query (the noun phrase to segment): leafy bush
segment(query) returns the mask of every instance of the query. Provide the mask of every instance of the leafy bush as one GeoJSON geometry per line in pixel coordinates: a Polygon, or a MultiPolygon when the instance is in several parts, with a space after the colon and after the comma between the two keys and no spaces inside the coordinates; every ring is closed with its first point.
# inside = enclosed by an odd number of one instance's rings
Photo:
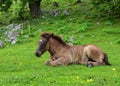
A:
{"type": "Polygon", "coordinates": [[[18,18],[21,19],[26,19],[28,17],[29,13],[28,10],[29,12],[28,6],[24,0],[23,2],[20,0],[11,0],[13,1],[9,0],[4,0],[0,1],[1,2],[0,5],[0,23],[4,24],[8,24],[13,23],[10,21],[17,20],[18,18]],[[7,21],[6,19],[7,17],[7,21]]]}
{"type": "Polygon", "coordinates": [[[119,17],[120,15],[120,0],[93,0],[91,1],[93,5],[93,11],[95,12],[96,10],[96,16],[103,17],[119,17]]]}
{"type": "Polygon", "coordinates": [[[0,0],[0,11],[7,11],[12,4],[12,1],[10,0],[0,0]]]}

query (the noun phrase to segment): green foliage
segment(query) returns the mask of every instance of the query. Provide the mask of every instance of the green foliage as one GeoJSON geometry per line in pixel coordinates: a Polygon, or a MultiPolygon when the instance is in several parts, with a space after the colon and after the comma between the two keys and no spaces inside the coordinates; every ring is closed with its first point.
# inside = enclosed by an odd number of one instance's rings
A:
{"type": "MultiPolygon", "coordinates": [[[[12,2],[11,6],[6,10],[4,10],[0,11],[0,23],[4,25],[5,24],[9,24],[16,20],[20,17],[21,19],[18,20],[25,19],[25,17],[27,17],[29,15],[27,7],[25,4],[26,3],[24,3],[19,0],[11,0],[13,1],[9,1],[12,2]],[[3,11],[5,12],[2,12],[3,11]]],[[[9,7],[5,4],[1,4],[4,5],[5,7],[9,7]]],[[[2,6],[1,8],[3,8],[2,6]]]]}
{"type": "Polygon", "coordinates": [[[0,26],[5,24],[9,24],[10,22],[8,18],[8,14],[5,13],[7,12],[0,12],[0,26]],[[6,17],[8,20],[6,22],[6,17]]]}
{"type": "MultiPolygon", "coordinates": [[[[8,17],[8,21],[11,21],[8,23],[12,23],[10,22],[14,20],[15,19],[19,19],[17,18],[24,20],[27,18],[27,20],[30,13],[29,10],[30,12],[29,3],[34,3],[32,2],[38,1],[38,0],[1,0],[0,2],[0,17],[8,16],[6,17],[8,17]],[[4,12],[4,14],[2,13],[1,12],[4,12]]],[[[0,18],[0,21],[4,21],[2,20],[4,19],[1,20],[0,18]]],[[[40,1],[41,1],[43,0],[39,0],[40,1]]],[[[3,23],[5,22],[1,22],[3,23]]]]}
{"type": "MultiPolygon", "coordinates": [[[[77,16],[81,16],[82,14],[83,18],[88,18],[92,17],[93,18],[97,17],[101,18],[105,17],[108,18],[112,18],[119,17],[120,12],[119,8],[120,10],[120,0],[94,0],[90,1],[86,0],[81,1],[84,2],[79,4],[81,5],[74,5],[72,4],[76,2],[76,0],[67,0],[62,2],[58,0],[54,0],[49,1],[45,0],[39,0],[42,2],[41,6],[43,10],[48,12],[46,13],[49,13],[51,9],[59,10],[61,11],[60,15],[56,17],[58,18],[56,19],[63,19],[67,17],[61,12],[63,11],[67,9],[71,9],[69,10],[70,14],[68,17],[75,16],[75,15],[77,16]],[[54,1],[58,2],[59,6],[60,7],[56,8],[52,5],[52,2],[54,1]],[[74,10],[74,14],[73,12],[74,10]]],[[[30,14],[29,3],[31,3],[37,0],[1,0],[0,7],[1,11],[5,11],[1,13],[0,14],[0,22],[7,24],[9,24],[7,22],[9,22],[10,24],[13,21],[18,19],[25,20],[30,18],[29,15],[30,14]],[[7,20],[8,21],[6,22],[6,17],[3,16],[7,16],[7,20]],[[1,19],[4,17],[5,19],[1,19]]],[[[80,28],[84,31],[86,27],[85,27],[80,28]]],[[[46,17],[45,13],[44,16],[46,17]]],[[[81,20],[77,21],[80,22],[80,21],[81,20]]],[[[48,14],[47,16],[48,19],[48,14]]],[[[49,16],[51,17],[50,14],[49,16]]]]}
{"type": "Polygon", "coordinates": [[[92,0],[93,8],[94,14],[96,10],[96,16],[101,17],[119,17],[120,15],[120,0],[92,0]]]}
{"type": "Polygon", "coordinates": [[[0,0],[0,11],[7,11],[10,7],[12,4],[12,0],[0,0]]]}

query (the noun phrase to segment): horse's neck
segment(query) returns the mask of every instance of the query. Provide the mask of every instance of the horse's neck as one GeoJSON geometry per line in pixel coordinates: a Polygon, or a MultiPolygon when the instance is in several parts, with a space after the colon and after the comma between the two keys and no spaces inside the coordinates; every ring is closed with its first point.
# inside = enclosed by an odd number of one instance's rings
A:
{"type": "Polygon", "coordinates": [[[53,40],[50,40],[49,45],[49,50],[48,50],[51,55],[52,56],[59,52],[61,51],[59,50],[63,50],[61,49],[65,47],[66,46],[62,44],[57,41],[53,40]]]}

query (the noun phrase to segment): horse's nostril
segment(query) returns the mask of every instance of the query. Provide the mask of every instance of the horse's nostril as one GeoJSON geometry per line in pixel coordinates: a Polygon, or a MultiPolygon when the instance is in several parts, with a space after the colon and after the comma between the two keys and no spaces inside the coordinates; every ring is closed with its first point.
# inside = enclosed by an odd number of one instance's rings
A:
{"type": "Polygon", "coordinates": [[[40,57],[40,54],[37,52],[34,54],[38,57],[40,57]]]}

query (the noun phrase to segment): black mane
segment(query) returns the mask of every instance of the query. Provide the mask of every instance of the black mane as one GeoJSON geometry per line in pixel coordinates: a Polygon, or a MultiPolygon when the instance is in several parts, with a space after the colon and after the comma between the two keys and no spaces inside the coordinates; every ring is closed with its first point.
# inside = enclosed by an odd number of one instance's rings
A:
{"type": "Polygon", "coordinates": [[[52,33],[45,32],[41,34],[41,37],[45,37],[46,39],[46,36],[52,35],[51,38],[52,38],[60,43],[64,45],[66,45],[66,43],[62,40],[60,36],[55,35],[52,33]]]}

